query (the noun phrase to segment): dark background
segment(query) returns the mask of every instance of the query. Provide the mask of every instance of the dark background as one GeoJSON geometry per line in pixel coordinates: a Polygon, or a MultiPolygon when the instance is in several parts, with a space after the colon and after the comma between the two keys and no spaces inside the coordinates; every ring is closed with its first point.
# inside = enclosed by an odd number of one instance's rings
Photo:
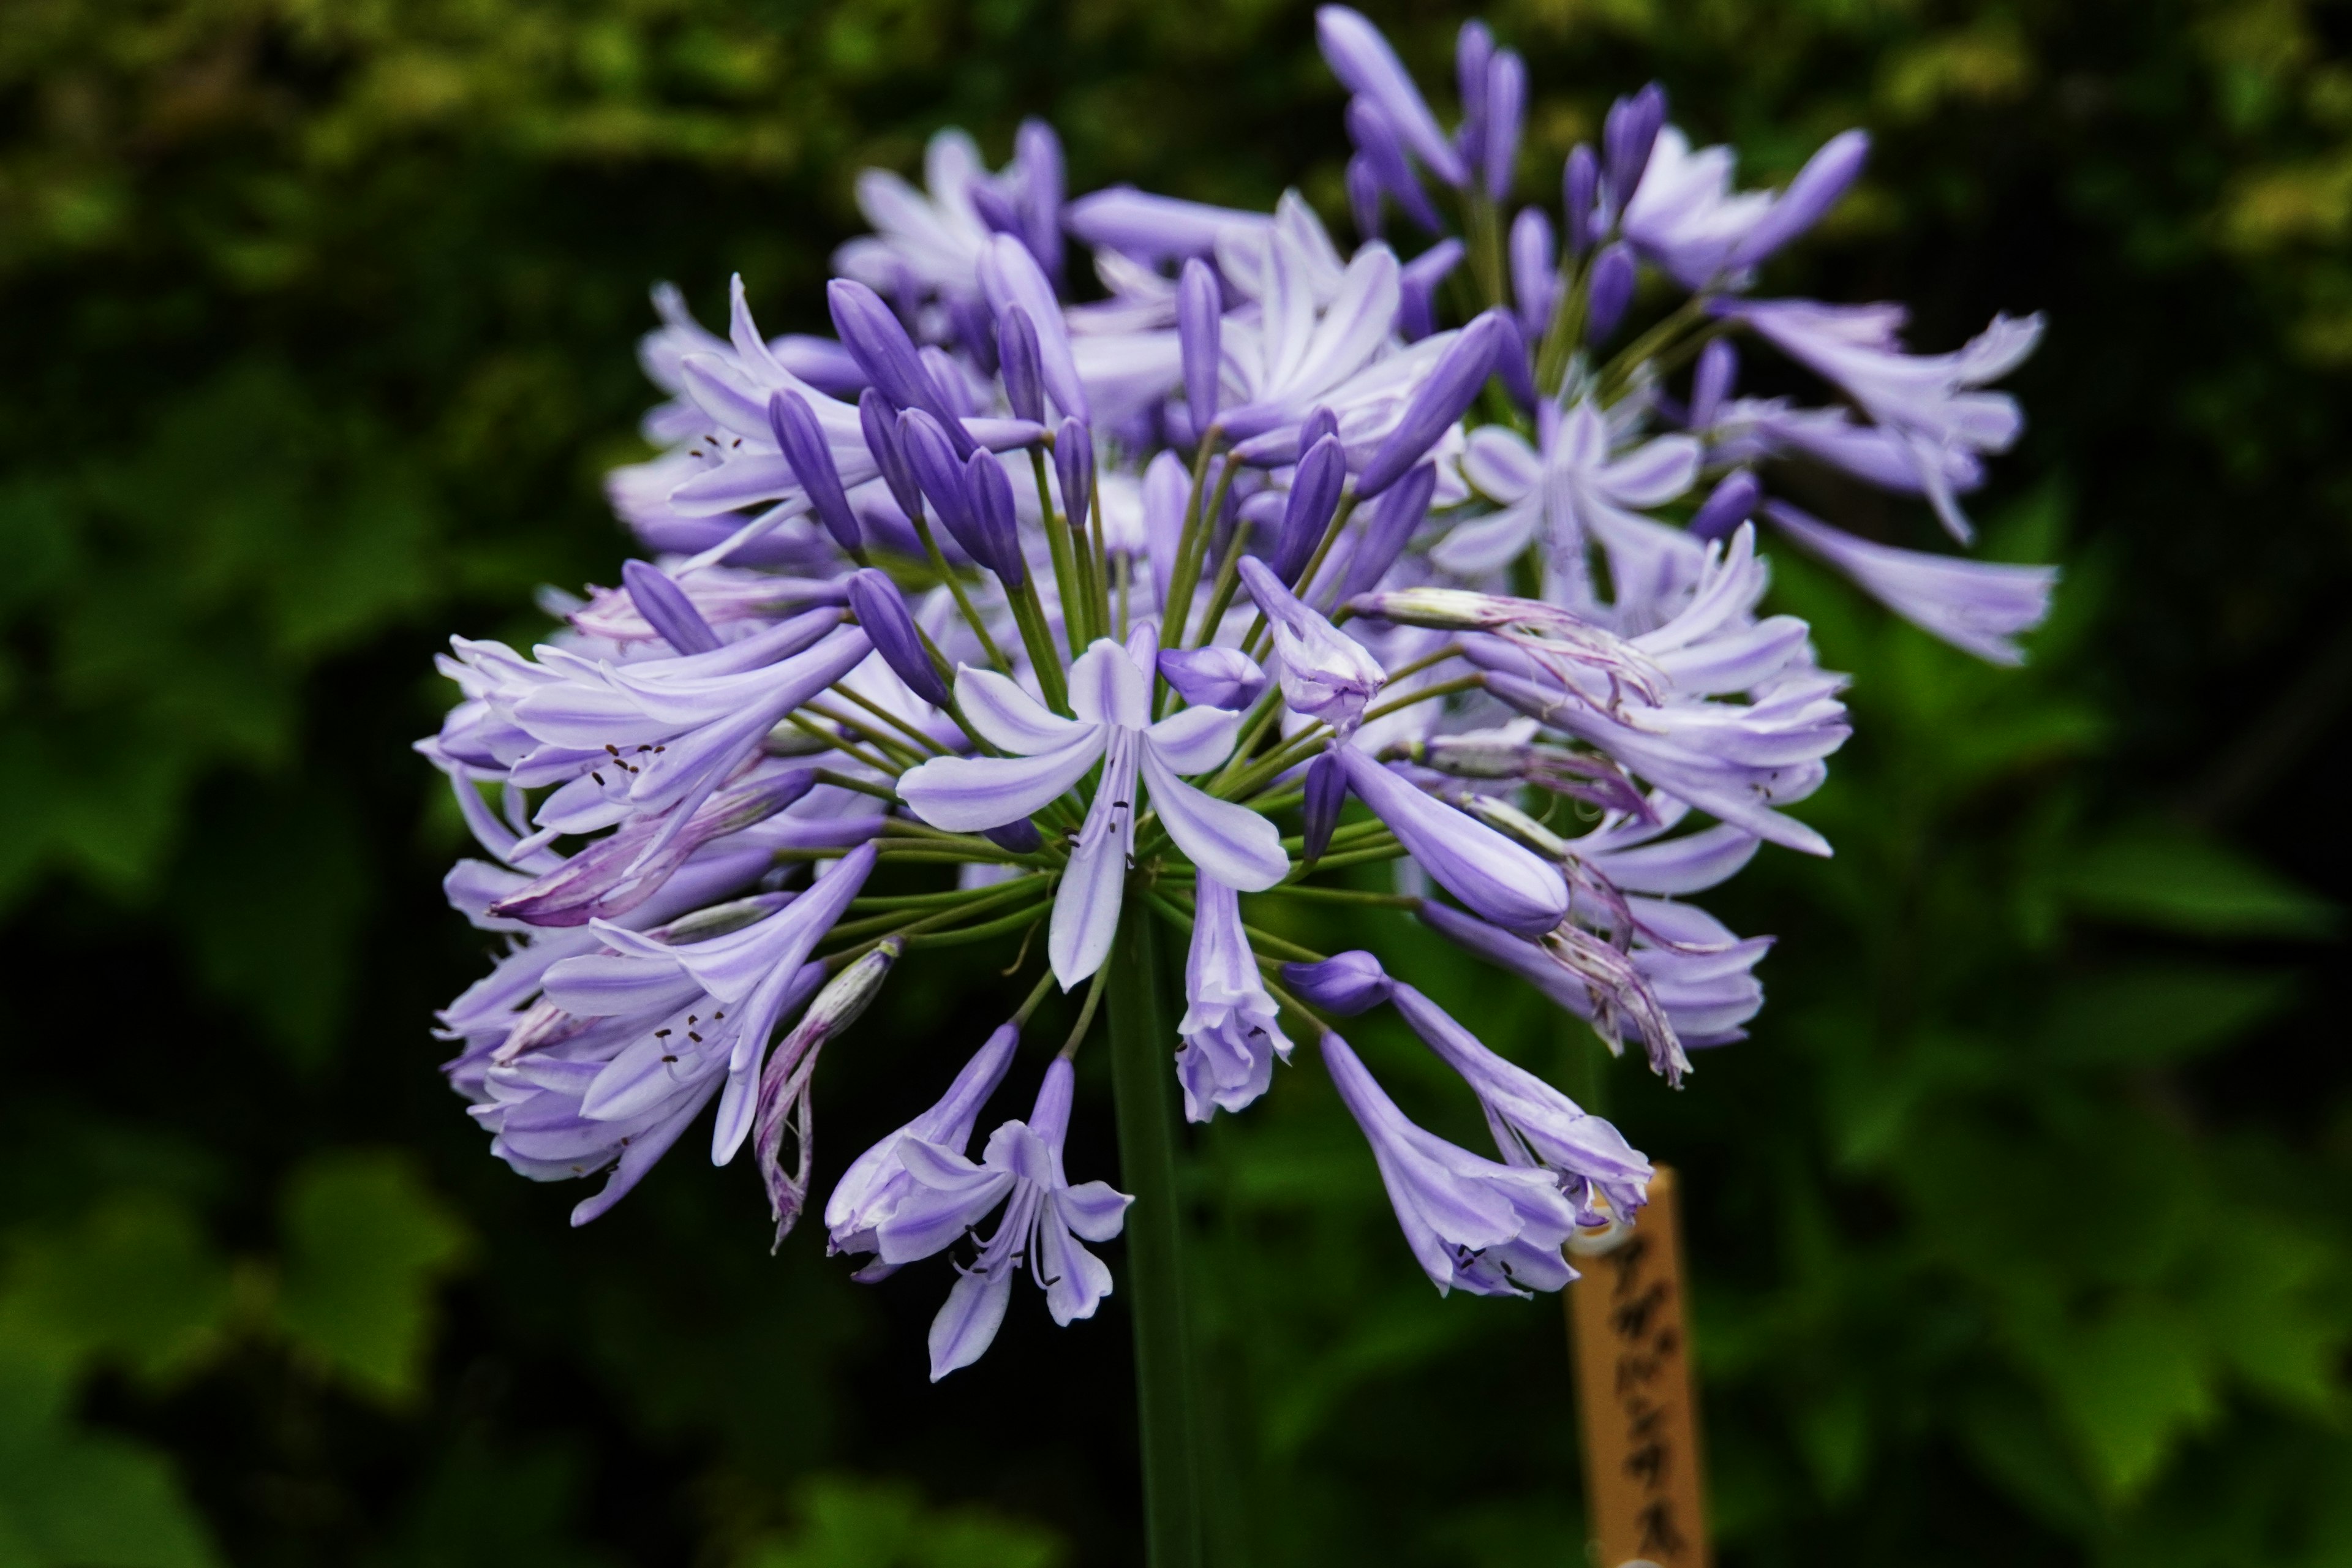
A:
{"type": "MultiPolygon", "coordinates": [[[[0,875],[12,1024],[0,1041],[0,1563],[993,1568],[1137,1561],[1128,1326],[1121,1302],[1062,1332],[1025,1297],[985,1363],[932,1389],[921,1363],[937,1270],[860,1289],[803,1233],[771,1258],[755,1182],[681,1151],[605,1221],[568,1231],[572,1189],[529,1186],[495,1163],[436,1075],[428,1014],[478,973],[484,944],[437,898],[459,830],[406,744],[449,698],[427,660],[446,632],[530,638],[532,586],[614,581],[625,544],[596,489],[650,397],[631,359],[651,279],[674,279],[709,321],[740,268],[768,331],[813,327],[858,166],[913,168],[932,129],[963,123],[1001,160],[1023,114],[1059,125],[1077,190],[1111,181],[1257,205],[1294,182],[1341,227],[1339,99],[1293,0],[8,0],[0,22],[0,875]]],[[[1868,181],[1768,289],[1912,302],[1917,347],[1949,349],[1998,310],[2049,311],[2047,345],[2015,382],[2033,425],[1981,502],[1995,556],[2065,562],[2061,610],[2024,672],[1987,670],[1895,624],[1780,552],[1777,593],[1854,682],[1859,734],[1807,813],[1840,847],[1826,865],[1770,851],[1716,904],[1739,931],[1778,932],[1759,1027],[1673,1094],[1404,930],[1317,928],[1318,943],[1379,942],[1497,1045],[1579,1087],[1686,1175],[1717,1526],[1726,1563],[2352,1563],[2352,1095],[2342,1003],[2352,395],[2352,7],[2310,0],[1517,0],[1486,13],[1536,83],[1519,200],[1538,200],[1614,93],[1662,78],[1682,123],[1774,181],[1848,123],[1878,139],[1868,181]]],[[[1396,1236],[1362,1145],[1311,1068],[1193,1145],[1202,1310],[1217,1369],[1222,1513],[1235,1564],[1580,1563],[1572,1415],[1559,1303],[1436,1300],[1396,1236]]],[[[995,955],[912,966],[826,1064],[819,1178],[920,1102],[1007,1006],[995,955]]],[[[1391,1035],[1360,1041],[1415,1115],[1468,1137],[1467,1098],[1391,1035]]],[[[1446,80],[1454,9],[1371,5],[1426,82],[1446,80]]],[[[1086,1060],[1073,1173],[1114,1174],[1099,1060],[1086,1060]]],[[[1808,490],[1851,527],[1925,546],[1920,509],[1808,490]]]]}

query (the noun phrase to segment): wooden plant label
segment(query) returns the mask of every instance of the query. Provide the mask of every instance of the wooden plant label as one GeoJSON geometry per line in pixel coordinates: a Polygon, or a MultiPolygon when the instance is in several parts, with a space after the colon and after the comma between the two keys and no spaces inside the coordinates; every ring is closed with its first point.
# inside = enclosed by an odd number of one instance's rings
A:
{"type": "Polygon", "coordinates": [[[1706,1568],[1711,1560],[1705,1522],[1698,1421],[1691,1371],[1675,1173],[1661,1165],[1635,1225],[1581,1237],[1569,1245],[1582,1276],[1567,1291],[1580,1413],[1594,1568],[1654,1563],[1659,1568],[1706,1568]]]}

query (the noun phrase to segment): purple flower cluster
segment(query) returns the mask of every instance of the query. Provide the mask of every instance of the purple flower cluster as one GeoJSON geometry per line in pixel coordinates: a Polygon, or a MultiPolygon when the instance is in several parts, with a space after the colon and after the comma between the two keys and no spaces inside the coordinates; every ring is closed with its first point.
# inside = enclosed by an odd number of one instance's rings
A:
{"type": "Polygon", "coordinates": [[[1788,809],[1817,789],[1849,729],[1841,677],[1818,667],[1803,621],[1766,610],[1765,523],[1936,637],[2000,663],[2046,612],[2055,575],[1861,540],[1767,494],[1782,464],[1813,463],[1924,504],[1964,543],[1961,504],[2021,425],[1996,382],[2032,351],[2041,323],[2001,318],[1954,353],[1907,353],[1900,307],[1756,298],[1759,268],[1822,220],[1862,172],[1866,137],[1833,137],[1781,192],[1738,189],[1728,148],[1692,149],[1654,85],[1620,101],[1536,203],[1518,207],[1528,73],[1479,23],[1463,27],[1450,132],[1369,21],[1327,5],[1318,32],[1349,100],[1351,254],[1296,194],[1256,214],[1114,188],[1067,200],[1060,142],[1034,121],[999,171],[959,132],[933,140],[920,184],[869,171],[856,195],[873,230],[836,254],[828,336],[765,335],[738,279],[722,335],[663,288],[641,362],[667,397],[643,425],[658,455],[613,473],[608,494],[644,551],[531,650],[459,638],[442,664],[461,699],[420,752],[446,773],[483,854],[451,871],[450,902],[507,948],[440,1016],[449,1075],[504,1160],[534,1180],[605,1176],[573,1223],[604,1213],[713,1105],[712,1159],[752,1151],[782,1241],[812,1201],[818,1065],[901,965],[932,944],[1001,940],[1043,967],[1030,999],[906,1125],[853,1161],[820,1206],[832,1250],[866,1257],[862,1279],[964,1247],[930,1342],[935,1377],[984,1352],[1024,1271],[1060,1323],[1090,1315],[1113,1281],[1088,1245],[1117,1237],[1129,1199],[1063,1173],[1076,1051],[1122,921],[1165,920],[1184,935],[1184,1010],[1169,1048],[1189,1118],[1241,1111],[1266,1092],[1303,1030],[1364,1133],[1414,1255],[1440,1288],[1522,1293],[1565,1283],[1569,1236],[1640,1207],[1651,1168],[1615,1130],[1494,1051],[1368,952],[1306,962],[1249,924],[1255,900],[1365,899],[1516,975],[1678,1084],[1698,1051],[1744,1037],[1769,938],[1740,938],[1688,900],[1738,873],[1765,841],[1810,855],[1831,847],[1788,809]],[[1462,1079],[1493,1131],[1493,1157],[1453,1146],[1410,1121],[1329,1021],[1384,1003],[1462,1079]],[[1034,1008],[1050,988],[1087,988],[1078,1032],[1037,1077],[1034,1109],[972,1144],[1034,1008]],[[1836,395],[1819,406],[1738,394],[1738,342],[1774,351],[1836,395]],[[1439,305],[1448,282],[1480,308],[1449,323],[1439,305]],[[1409,258],[1381,237],[1392,213],[1416,232],[1409,258]]]}

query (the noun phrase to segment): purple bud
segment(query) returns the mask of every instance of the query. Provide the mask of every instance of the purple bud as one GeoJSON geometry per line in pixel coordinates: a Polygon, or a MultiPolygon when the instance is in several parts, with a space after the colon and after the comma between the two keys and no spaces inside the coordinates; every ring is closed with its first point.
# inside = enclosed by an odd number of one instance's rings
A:
{"type": "Polygon", "coordinates": [[[1479,148],[1485,144],[1482,129],[1486,112],[1490,65],[1496,51],[1491,32],[1481,20],[1466,20],[1457,33],[1456,59],[1457,84],[1463,110],[1463,127],[1479,148]]]}
{"type": "Polygon", "coordinates": [[[1498,308],[1484,312],[1465,327],[1414,392],[1398,425],[1384,440],[1358,479],[1357,494],[1365,498],[1377,495],[1403,477],[1466,411],[1492,372],[1497,349],[1504,341],[1508,319],[1498,308]]]}
{"type": "Polygon", "coordinates": [[[968,557],[983,565],[993,565],[974,522],[962,465],[944,430],[926,410],[911,408],[900,411],[897,423],[900,447],[934,514],[968,557]]]}
{"type": "Polygon", "coordinates": [[[1195,432],[1205,432],[1219,412],[1223,303],[1218,279],[1207,265],[1196,258],[1184,263],[1177,291],[1179,338],[1183,384],[1195,432]]]}
{"type": "Polygon", "coordinates": [[[970,383],[962,368],[944,348],[927,343],[919,350],[919,356],[930,378],[930,384],[939,391],[944,405],[956,421],[971,417],[980,412],[971,394],[970,383]]]}
{"type": "Polygon", "coordinates": [[[1318,43],[1333,73],[1353,93],[1372,100],[1396,127],[1402,139],[1442,181],[1459,189],[1469,177],[1460,154],[1446,140],[1422,96],[1391,47],[1374,26],[1358,12],[1343,5],[1325,5],[1317,11],[1318,43]]]}
{"type": "Polygon", "coordinates": [[[859,524],[851,509],[824,432],[806,399],[794,391],[781,389],[771,395],[767,410],[772,432],[820,521],[842,550],[856,556],[863,549],[859,524]]]}
{"type": "Polygon", "coordinates": [[[1335,435],[1324,435],[1315,441],[1297,466],[1286,504],[1277,546],[1271,563],[1275,574],[1287,584],[1296,585],[1298,575],[1320,542],[1339,504],[1346,476],[1345,449],[1335,435]]]}
{"type": "Polygon", "coordinates": [[[1502,202],[1510,192],[1523,126],[1527,82],[1525,64],[1515,51],[1504,50],[1496,52],[1489,65],[1483,159],[1487,195],[1496,202],[1502,202]]]}
{"type": "Polygon", "coordinates": [[[1369,952],[1360,950],[1344,952],[1318,963],[1287,963],[1283,966],[1283,984],[1308,1003],[1346,1016],[1356,1016],[1388,999],[1391,984],[1378,959],[1369,952]]]}
{"type": "Polygon", "coordinates": [[[1022,226],[1021,218],[1012,200],[993,184],[984,180],[975,180],[966,188],[975,211],[986,226],[993,232],[1009,234],[1020,238],[1022,226]]]}
{"type": "Polygon", "coordinates": [[[1438,242],[1401,269],[1399,331],[1409,342],[1420,342],[1435,331],[1434,292],[1462,258],[1465,251],[1460,241],[1449,238],[1438,242]]]}
{"type": "Polygon", "coordinates": [[[1054,455],[1065,513],[1074,527],[1084,527],[1090,515],[1095,479],[1095,453],[1090,428],[1076,417],[1065,419],[1055,437],[1054,455]]]}
{"type": "Polygon", "coordinates": [[[1019,233],[1049,279],[1059,279],[1065,265],[1061,216],[1066,184],[1064,152],[1055,131],[1042,120],[1032,118],[1022,121],[1015,137],[1015,158],[1021,175],[1018,205],[1022,221],[1019,233]]]}
{"type": "Polygon", "coordinates": [[[1032,854],[1043,847],[1043,837],[1034,822],[1027,818],[1020,818],[1013,822],[982,831],[982,836],[999,847],[1014,854],[1032,854]]]}
{"type": "Polygon", "coordinates": [[[1433,463],[1419,464],[1373,503],[1370,523],[1356,546],[1341,592],[1341,603],[1375,587],[1396,563],[1427,513],[1437,478],[1433,463]]]}
{"type": "Polygon", "coordinates": [[[1016,417],[1041,424],[1045,422],[1044,389],[1035,328],[1026,310],[1018,305],[1008,306],[997,318],[996,335],[1000,369],[1009,405],[1016,417]]]}
{"type": "Polygon", "coordinates": [[[1342,745],[1330,753],[1346,772],[1350,788],[1391,829],[1414,860],[1440,885],[1482,918],[1523,935],[1535,937],[1554,929],[1568,914],[1570,897],[1558,868],[1475,818],[1428,795],[1352,745],[1342,745]]]}
{"type": "Polygon", "coordinates": [[[1690,426],[1696,430],[1706,430],[1715,424],[1724,402],[1730,395],[1738,376],[1738,358],[1735,346],[1724,338],[1712,339],[1701,351],[1694,374],[1689,416],[1690,426]]]}
{"type": "Polygon", "coordinates": [[[1610,109],[1604,122],[1603,144],[1609,196],[1613,211],[1621,216],[1630,203],[1646,168],[1658,132],[1665,121],[1666,103],[1663,86],[1654,81],[1630,98],[1620,98],[1610,109]]]}
{"type": "Polygon", "coordinates": [[[633,560],[626,562],[623,569],[625,589],[640,615],[680,656],[710,652],[721,646],[719,638],[676,581],[647,563],[633,560]]]}
{"type": "Polygon", "coordinates": [[[1729,257],[1729,265],[1736,268],[1755,265],[1812,227],[1840,200],[1863,170],[1871,144],[1866,132],[1851,129],[1832,139],[1820,149],[1729,257]]]}
{"type": "Polygon", "coordinates": [[[898,319],[870,288],[850,279],[837,279],[828,285],[828,303],[837,334],[873,384],[897,408],[922,408],[940,421],[960,459],[976,447],[936,384],[898,319]]]}
{"type": "Polygon", "coordinates": [[[1351,157],[1346,166],[1344,181],[1351,216],[1361,240],[1369,242],[1382,239],[1384,231],[1381,185],[1368,158],[1360,153],[1351,157]]]}
{"type": "Polygon", "coordinates": [[[922,640],[897,584],[879,569],[866,568],[849,574],[846,586],[848,605],[883,660],[917,696],[935,707],[945,708],[949,702],[949,692],[922,640]]]}
{"type": "Polygon", "coordinates": [[[1496,372],[1510,396],[1527,409],[1535,410],[1539,400],[1533,374],[1533,358],[1528,338],[1517,318],[1507,313],[1500,313],[1499,318],[1505,331],[1496,356],[1496,372]]]}
{"type": "Polygon", "coordinates": [[[1347,776],[1334,756],[1328,753],[1311,761],[1305,775],[1302,807],[1304,821],[1302,858],[1308,864],[1318,860],[1328,847],[1348,795],[1347,776]]]}
{"type": "Polygon", "coordinates": [[[994,571],[1009,588],[1019,589],[1025,578],[1025,566],[1019,543],[1013,490],[1001,463],[992,452],[977,451],[965,463],[965,478],[976,539],[983,550],[973,552],[975,558],[994,571]]]}
{"type": "Polygon", "coordinates": [[[1604,340],[1618,327],[1633,300],[1636,280],[1635,260],[1630,247],[1621,241],[1604,247],[1593,263],[1590,284],[1586,328],[1587,342],[1596,344],[1604,340]]]}
{"type": "Polygon", "coordinates": [[[918,479],[908,460],[898,435],[897,414],[884,394],[870,386],[859,394],[858,405],[862,429],[868,448],[900,510],[911,519],[922,512],[922,493],[918,479]]]}
{"type": "Polygon", "coordinates": [[[1598,195],[1599,163],[1591,145],[1580,142],[1571,152],[1563,170],[1563,193],[1565,233],[1568,254],[1580,258],[1594,240],[1594,212],[1598,195]]]}
{"type": "Polygon", "coordinates": [[[1298,451],[1304,454],[1323,439],[1337,437],[1339,428],[1337,415],[1326,405],[1318,405],[1310,411],[1301,424],[1297,445],[1298,451]]]}
{"type": "Polygon", "coordinates": [[[1382,190],[1396,200],[1401,208],[1424,229],[1434,232],[1442,226],[1437,212],[1412,169],[1393,125],[1370,100],[1359,98],[1351,100],[1345,113],[1348,132],[1382,190]]]}
{"type": "Polygon", "coordinates": [[[1252,706],[1264,692],[1269,679],[1262,668],[1240,649],[1228,647],[1212,646],[1195,648],[1162,650],[1158,656],[1158,672],[1188,705],[1241,711],[1252,706]]]}
{"type": "Polygon", "coordinates": [[[1512,224],[1508,245],[1512,286],[1522,330],[1530,339],[1541,336],[1548,326],[1557,301],[1559,285],[1551,225],[1541,208],[1522,208],[1512,224]]]}
{"type": "Polygon", "coordinates": [[[1724,539],[1752,515],[1761,493],[1759,482],[1744,468],[1727,476],[1696,511],[1688,524],[1689,534],[1703,541],[1724,539]]]}
{"type": "MultiPolygon", "coordinates": [[[[997,374],[1000,363],[996,344],[996,323],[984,300],[960,294],[945,301],[950,319],[954,336],[986,376],[997,374]]],[[[924,362],[939,378],[939,361],[931,356],[938,351],[925,349],[924,362]]],[[[943,390],[950,390],[957,377],[940,377],[943,390]]]]}

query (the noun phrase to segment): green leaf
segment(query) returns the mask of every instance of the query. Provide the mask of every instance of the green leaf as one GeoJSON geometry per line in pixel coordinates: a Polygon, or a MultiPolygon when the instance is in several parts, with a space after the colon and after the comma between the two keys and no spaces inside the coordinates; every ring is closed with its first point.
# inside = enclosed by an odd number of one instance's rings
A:
{"type": "Polygon", "coordinates": [[[2334,905],[2297,887],[2239,853],[2206,839],[2158,827],[2146,827],[2120,835],[2079,855],[2056,879],[2059,889],[2079,910],[2116,922],[2187,934],[2221,938],[2273,937],[2322,939],[2336,931],[2339,913],[2334,905]]]}
{"type": "Polygon", "coordinates": [[[35,1437],[0,1445],[0,1564],[35,1568],[210,1568],[218,1562],[200,1521],[184,1497],[165,1458],[142,1445],[113,1437],[52,1430],[35,1437]]]}
{"type": "Polygon", "coordinates": [[[2071,1325],[2030,1350],[2046,1390],[2064,1419],[2093,1480],[2111,1498],[2129,1498],[2154,1479],[2178,1441],[2211,1420],[2218,1409],[2213,1363],[2204,1334],[2189,1316],[2166,1301],[2126,1299],[2090,1322],[2071,1325]]]}
{"type": "Polygon", "coordinates": [[[834,1476],[806,1482],[796,1498],[799,1526],[786,1535],[760,1543],[745,1559],[743,1568],[1055,1568],[1066,1558],[1061,1541],[1039,1527],[974,1508],[929,1509],[911,1484],[834,1476]]]}
{"type": "Polygon", "coordinates": [[[299,1352],[314,1359],[362,1393],[395,1406],[409,1402],[420,1392],[433,1325],[435,1287],[468,1255],[471,1237],[402,1155],[391,1152],[337,1151],[315,1157],[293,1174],[283,1197],[284,1273],[277,1304],[278,1320],[299,1352]]]}
{"type": "Polygon", "coordinates": [[[2098,1064],[2137,1064],[2169,1060],[2228,1044],[2293,1001],[2299,986],[2295,975],[2219,965],[2178,964],[2160,968],[2150,966],[2078,982],[2061,989],[2052,1001],[2045,1031],[2054,1055],[2098,1064]]]}
{"type": "Polygon", "coordinates": [[[0,1296],[0,1330],[20,1344],[44,1341],[70,1360],[98,1359],[114,1362],[148,1379],[162,1379],[192,1366],[213,1349],[232,1301],[229,1268],[186,1208],[157,1194],[123,1194],[106,1198],[70,1226],[26,1234],[13,1246],[0,1296]]]}

